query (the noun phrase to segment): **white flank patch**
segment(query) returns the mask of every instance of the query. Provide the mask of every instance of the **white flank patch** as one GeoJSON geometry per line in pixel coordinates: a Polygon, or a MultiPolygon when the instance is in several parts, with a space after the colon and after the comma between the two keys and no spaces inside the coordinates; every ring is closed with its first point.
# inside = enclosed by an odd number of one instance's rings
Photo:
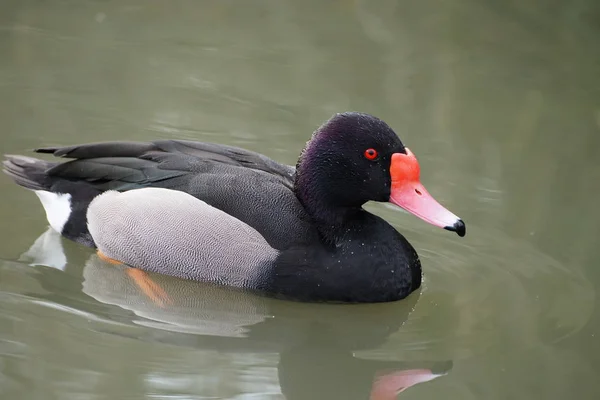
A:
{"type": "Polygon", "coordinates": [[[45,210],[48,221],[52,228],[59,233],[61,233],[71,213],[71,195],[69,194],[54,193],[46,191],[38,190],[34,192],[39,198],[45,210]]]}

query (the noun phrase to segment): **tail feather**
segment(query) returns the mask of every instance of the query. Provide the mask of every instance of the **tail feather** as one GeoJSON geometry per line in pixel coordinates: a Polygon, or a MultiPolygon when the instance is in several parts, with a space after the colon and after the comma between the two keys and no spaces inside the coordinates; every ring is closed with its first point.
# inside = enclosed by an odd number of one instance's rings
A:
{"type": "Polygon", "coordinates": [[[35,158],[17,155],[6,155],[6,160],[3,161],[3,171],[20,186],[33,190],[49,190],[52,183],[46,172],[51,168],[56,165],[56,163],[40,160],[35,158]]]}
{"type": "Polygon", "coordinates": [[[53,176],[51,172],[53,168],[60,164],[20,155],[6,155],[3,164],[3,171],[20,186],[34,191],[42,203],[49,223],[52,228],[67,238],[94,248],[94,242],[87,228],[86,210],[92,199],[103,191],[84,181],[74,181],[60,177],[53,176]]]}

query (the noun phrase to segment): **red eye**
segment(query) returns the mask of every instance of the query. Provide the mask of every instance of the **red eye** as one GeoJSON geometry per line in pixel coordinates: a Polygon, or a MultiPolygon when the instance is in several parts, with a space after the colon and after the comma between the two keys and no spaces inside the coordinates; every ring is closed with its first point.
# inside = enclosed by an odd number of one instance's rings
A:
{"type": "Polygon", "coordinates": [[[372,148],[368,148],[370,149],[365,150],[364,155],[368,160],[375,160],[378,156],[378,154],[376,150],[372,148]]]}

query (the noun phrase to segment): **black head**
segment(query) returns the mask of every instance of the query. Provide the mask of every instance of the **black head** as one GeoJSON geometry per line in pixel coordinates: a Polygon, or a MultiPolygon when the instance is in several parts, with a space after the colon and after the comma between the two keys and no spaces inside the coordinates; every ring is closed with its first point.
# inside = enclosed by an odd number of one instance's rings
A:
{"type": "Polygon", "coordinates": [[[368,114],[352,112],[347,112],[335,115],[316,130],[311,139],[307,144],[297,164],[296,189],[301,199],[319,200],[323,206],[340,207],[359,207],[368,201],[389,201],[391,186],[390,166],[392,153],[405,153],[404,146],[395,132],[383,121],[368,114]]]}
{"type": "Polygon", "coordinates": [[[395,132],[383,121],[369,114],[350,112],[335,115],[316,130],[311,139],[307,144],[298,162],[296,172],[295,190],[298,198],[313,216],[328,220],[332,214],[337,215],[339,210],[352,210],[360,207],[368,201],[390,202],[399,206],[431,224],[456,232],[463,237],[466,231],[464,223],[458,217],[447,210],[434,199],[420,182],[420,167],[414,154],[405,147],[395,132]]]}

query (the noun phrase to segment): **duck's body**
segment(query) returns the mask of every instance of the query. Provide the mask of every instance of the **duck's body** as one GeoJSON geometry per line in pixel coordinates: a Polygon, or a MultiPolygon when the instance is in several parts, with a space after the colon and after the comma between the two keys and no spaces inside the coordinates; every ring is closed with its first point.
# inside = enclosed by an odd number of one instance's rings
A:
{"type": "Polygon", "coordinates": [[[35,191],[41,199],[52,227],[70,239],[97,248],[108,257],[138,268],[185,278],[213,282],[306,301],[374,302],[401,300],[421,285],[421,266],[416,252],[406,239],[384,220],[361,208],[366,201],[392,201],[430,222],[464,235],[464,224],[432,199],[418,182],[418,163],[385,122],[365,114],[348,113],[337,115],[317,130],[302,154],[296,168],[278,163],[260,154],[229,146],[183,141],[160,141],[149,143],[103,143],[61,148],[45,148],[37,151],[75,160],[60,164],[19,156],[9,156],[4,169],[18,184],[35,191]]]}

